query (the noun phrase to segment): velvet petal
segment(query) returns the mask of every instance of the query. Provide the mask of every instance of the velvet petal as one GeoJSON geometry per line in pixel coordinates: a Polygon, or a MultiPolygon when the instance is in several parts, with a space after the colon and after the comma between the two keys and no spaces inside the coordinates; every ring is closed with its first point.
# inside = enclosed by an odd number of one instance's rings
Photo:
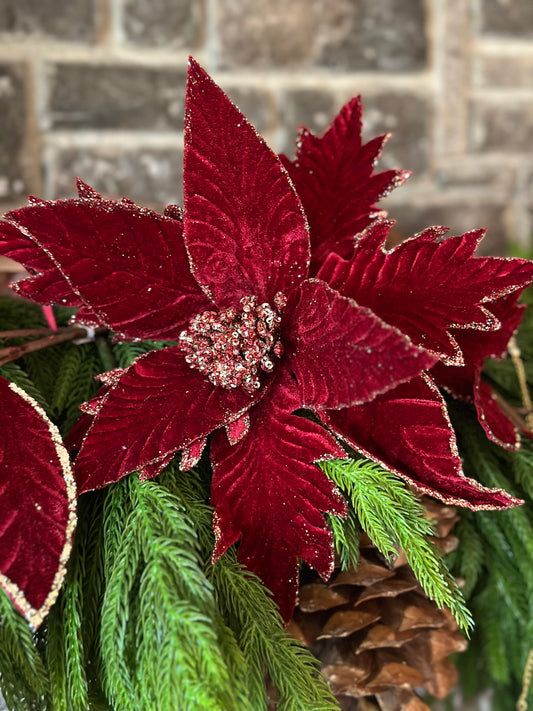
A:
{"type": "Polygon", "coordinates": [[[58,430],[35,401],[18,387],[0,377],[0,419],[2,423],[2,447],[0,451],[0,585],[32,626],[38,627],[56,599],[66,571],[66,565],[72,546],[72,536],[76,521],[76,493],[67,452],[62,443],[58,430]]]}
{"type": "Polygon", "coordinates": [[[309,259],[309,235],[300,202],[281,163],[240,112],[195,61],[190,60],[186,102],[184,176],[185,214],[184,221],[186,242],[197,280],[219,308],[237,304],[242,297],[254,294],[263,302],[271,302],[278,291],[287,291],[307,275],[309,259]]]}
{"type": "Polygon", "coordinates": [[[417,375],[435,362],[434,357],[416,347],[396,329],[384,323],[369,310],[358,306],[353,300],[341,296],[319,280],[309,279],[293,292],[283,321],[283,341],[287,351],[287,360],[298,381],[303,405],[316,408],[337,408],[368,401],[377,395],[417,375]]]}
{"type": "Polygon", "coordinates": [[[95,314],[101,324],[128,338],[176,339],[192,317],[211,306],[191,275],[180,222],[129,203],[92,199],[78,199],[41,203],[8,213],[6,217],[18,225],[30,238],[30,255],[46,252],[87,308],[81,318],[95,314]]]}
{"type": "Polygon", "coordinates": [[[82,302],[53,261],[46,252],[37,247],[22,227],[6,221],[0,221],[0,254],[10,258],[23,265],[31,276],[16,282],[13,286],[14,290],[22,296],[42,304],[60,304],[66,306],[79,306],[82,302]]]}
{"type": "Polygon", "coordinates": [[[527,260],[473,257],[474,252],[483,235],[482,230],[472,231],[461,236],[442,238],[446,228],[430,228],[388,251],[383,248],[392,222],[376,222],[359,237],[353,258],[347,263],[332,254],[318,275],[334,288],[372,310],[385,321],[397,327],[416,343],[439,356],[445,363],[461,365],[463,361],[461,350],[450,329],[474,329],[478,331],[496,330],[500,324],[492,311],[492,302],[529,284],[533,278],[533,264],[527,260]]]}
{"type": "Polygon", "coordinates": [[[455,335],[464,355],[465,365],[461,367],[449,366],[438,362],[431,371],[437,383],[455,397],[461,400],[474,403],[478,414],[478,418],[489,439],[499,445],[511,450],[517,450],[520,444],[519,427],[500,406],[490,386],[480,378],[484,361],[487,357],[504,358],[510,338],[518,328],[526,306],[516,304],[519,293],[515,293],[500,299],[489,306],[501,325],[497,331],[456,331],[455,335]]]}
{"type": "Polygon", "coordinates": [[[173,454],[237,418],[265,393],[263,388],[253,398],[242,389],[228,390],[213,386],[199,371],[191,369],[178,346],[157,351],[153,351],[137,359],[122,375],[116,384],[110,388],[86,437],[76,462],[75,471],[80,492],[101,488],[134,471],[142,470],[144,478],[158,474],[173,454]]]}
{"type": "Polygon", "coordinates": [[[454,435],[443,399],[433,381],[427,376],[422,376],[403,384],[366,404],[342,410],[321,412],[320,416],[327,425],[355,449],[430,494],[448,503],[475,509],[490,509],[507,508],[519,502],[504,491],[486,488],[474,480],[466,478],[463,473],[454,435]]]}
{"type": "Polygon", "coordinates": [[[343,107],[324,136],[320,138],[303,129],[298,136],[296,158],[292,162],[282,157],[304,207],[310,225],[312,253],[311,274],[315,275],[328,253],[335,252],[348,259],[353,254],[354,236],[366,228],[376,213],[376,203],[393,188],[405,182],[410,175],[409,171],[391,170],[372,175],[376,162],[380,155],[387,136],[379,136],[363,146],[361,139],[361,118],[362,106],[360,97],[356,97],[343,107]]]}
{"type": "Polygon", "coordinates": [[[214,466],[211,503],[215,508],[214,524],[216,537],[215,559],[239,538],[238,558],[270,588],[285,620],[290,618],[295,602],[298,583],[298,557],[309,563],[325,578],[330,575],[333,565],[332,536],[325,523],[322,511],[345,515],[345,505],[339,493],[323,472],[311,463],[324,459],[346,457],[345,453],[326,430],[311,421],[290,414],[298,405],[298,397],[291,393],[282,376],[264,400],[250,411],[251,424],[249,434],[232,447],[222,431],[214,433],[211,448],[211,456],[214,466]]]}

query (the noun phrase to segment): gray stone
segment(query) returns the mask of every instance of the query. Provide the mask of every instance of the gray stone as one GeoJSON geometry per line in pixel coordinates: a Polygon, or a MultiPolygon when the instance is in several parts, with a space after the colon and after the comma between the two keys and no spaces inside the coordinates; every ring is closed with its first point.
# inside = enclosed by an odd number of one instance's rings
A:
{"type": "Polygon", "coordinates": [[[186,75],[184,69],[154,68],[139,65],[75,64],[56,64],[50,68],[50,119],[53,128],[87,128],[161,130],[181,130],[183,122],[184,92],[186,75]]]}
{"type": "Polygon", "coordinates": [[[220,66],[230,68],[270,69],[274,67],[290,69],[309,66],[321,66],[339,70],[374,70],[394,72],[416,70],[425,67],[427,50],[424,4],[423,0],[338,0],[331,2],[320,0],[294,0],[288,5],[286,0],[272,0],[259,4],[254,0],[225,0],[218,5],[217,36],[220,66]]]}
{"type": "Polygon", "coordinates": [[[533,3],[529,0],[484,0],[480,3],[481,9],[482,32],[498,34],[509,36],[524,37],[529,37],[533,36],[533,3]]]}
{"type": "Polygon", "coordinates": [[[201,43],[203,36],[204,3],[200,0],[191,1],[187,0],[125,0],[123,6],[123,24],[126,41],[130,43],[162,47],[184,47],[188,49],[193,49],[201,43]]]}
{"type": "Polygon", "coordinates": [[[502,151],[522,153],[526,151],[531,151],[533,146],[533,102],[529,101],[497,102],[484,102],[480,101],[474,103],[472,110],[471,147],[476,151],[502,151]]]}
{"type": "Polygon", "coordinates": [[[387,132],[392,134],[384,149],[379,165],[380,169],[399,168],[410,170],[415,173],[415,177],[427,170],[430,159],[429,152],[433,114],[432,106],[428,100],[420,95],[402,92],[390,92],[372,95],[366,92],[363,97],[363,135],[366,140],[387,132]]]}
{"type": "Polygon", "coordinates": [[[480,82],[484,87],[495,88],[519,88],[530,89],[533,85],[533,57],[527,55],[522,57],[518,56],[508,56],[504,55],[495,57],[490,56],[480,59],[480,82]]]}
{"type": "Polygon", "coordinates": [[[115,199],[125,196],[144,206],[160,209],[167,203],[183,204],[182,171],[183,156],[179,149],[166,149],[140,148],[134,152],[121,148],[101,147],[72,149],[61,151],[53,164],[49,178],[49,197],[57,198],[74,196],[76,191],[75,178],[79,176],[105,196],[115,199]]]}
{"type": "Polygon", "coordinates": [[[0,33],[20,33],[50,36],[63,40],[74,40],[89,41],[94,38],[99,20],[98,10],[99,6],[98,0],[1,0],[0,5],[0,33]]]}
{"type": "Polygon", "coordinates": [[[25,169],[24,140],[26,116],[24,80],[24,67],[19,64],[1,63],[0,68],[0,112],[1,120],[0,143],[0,202],[6,202],[17,199],[26,194],[27,188],[25,177],[25,169]]]}
{"type": "Polygon", "coordinates": [[[262,90],[249,87],[232,87],[231,85],[224,83],[224,91],[253,125],[260,134],[273,130],[277,124],[278,118],[278,110],[276,101],[271,92],[267,89],[262,90]]]}
{"type": "Polygon", "coordinates": [[[479,254],[490,255],[501,255],[506,253],[507,241],[505,222],[505,205],[492,202],[474,202],[467,200],[450,201],[440,204],[433,204],[422,198],[393,206],[384,201],[383,207],[389,211],[389,216],[397,221],[397,226],[404,238],[415,234],[430,226],[439,225],[447,225],[450,230],[449,235],[463,234],[473,229],[484,228],[489,229],[479,248],[479,254]]]}
{"type": "MultiPolygon", "coordinates": [[[[344,11],[341,23],[331,24],[323,45],[318,63],[331,68],[349,70],[373,70],[391,72],[403,72],[424,69],[427,59],[427,43],[425,31],[425,5],[423,0],[354,0],[344,3],[344,11]]],[[[326,14],[328,4],[324,3],[326,14]]]]}
{"type": "Polygon", "coordinates": [[[283,93],[281,103],[281,115],[284,128],[284,143],[281,150],[289,155],[294,154],[297,131],[300,126],[304,126],[317,135],[322,135],[335,116],[338,107],[331,93],[323,90],[303,89],[299,89],[283,93]]]}

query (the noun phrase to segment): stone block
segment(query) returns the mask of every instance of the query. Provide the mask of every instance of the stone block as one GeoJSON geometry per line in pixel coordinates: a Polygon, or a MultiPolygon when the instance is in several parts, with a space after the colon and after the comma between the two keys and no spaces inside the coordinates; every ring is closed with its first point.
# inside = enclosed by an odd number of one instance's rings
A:
{"type": "Polygon", "coordinates": [[[533,37],[533,3],[529,0],[484,0],[480,3],[481,15],[481,21],[482,31],[486,33],[496,34],[520,38],[533,37]]]}
{"type": "Polygon", "coordinates": [[[155,130],[182,130],[186,74],[184,68],[150,67],[139,65],[127,65],[71,63],[50,66],[50,88],[49,105],[51,127],[72,129],[85,128],[155,130]]]}
{"type": "Polygon", "coordinates": [[[115,199],[125,196],[142,205],[159,209],[168,203],[183,204],[183,186],[182,179],[183,157],[182,151],[178,149],[157,149],[140,147],[134,151],[118,147],[96,146],[92,148],[67,149],[59,151],[49,169],[49,198],[72,197],[76,192],[75,178],[79,176],[103,195],[115,199]]]}
{"type": "Polygon", "coordinates": [[[224,83],[223,87],[225,92],[233,102],[253,125],[260,134],[271,131],[276,127],[278,120],[278,109],[276,100],[272,93],[267,89],[258,89],[251,87],[242,86],[238,87],[233,87],[229,84],[224,83]]]}
{"type": "Polygon", "coordinates": [[[530,153],[533,149],[533,101],[508,101],[510,102],[480,101],[474,103],[472,109],[471,144],[472,149],[479,152],[488,151],[530,153]]]}
{"type": "Polygon", "coordinates": [[[326,90],[302,89],[284,92],[281,101],[281,119],[284,130],[283,152],[290,156],[294,156],[298,128],[302,125],[318,135],[322,135],[333,119],[338,107],[333,95],[326,90]]]}
{"type": "Polygon", "coordinates": [[[351,70],[366,70],[386,72],[401,72],[421,70],[425,67],[427,59],[427,43],[425,27],[425,3],[421,0],[351,0],[344,3],[337,3],[340,17],[336,18],[334,13],[329,12],[328,3],[323,4],[328,31],[322,38],[319,64],[336,69],[351,70]]]}
{"type": "Polygon", "coordinates": [[[194,49],[201,43],[203,36],[203,27],[205,12],[203,0],[188,0],[125,0],[122,6],[122,18],[124,34],[127,42],[145,46],[194,49]]]}
{"type": "Polygon", "coordinates": [[[61,40],[74,41],[89,41],[93,39],[96,33],[99,19],[99,0],[1,0],[0,5],[0,33],[28,34],[50,36],[61,40]]]}
{"type": "Polygon", "coordinates": [[[371,70],[396,72],[417,70],[426,66],[427,42],[425,32],[425,4],[422,0],[338,0],[332,3],[321,0],[294,0],[288,5],[286,0],[273,0],[259,4],[254,0],[226,0],[220,3],[216,27],[220,67],[228,68],[270,69],[275,68],[292,69],[300,67],[320,66],[342,71],[371,70]]]}
{"type": "Polygon", "coordinates": [[[364,93],[363,98],[363,135],[366,141],[383,133],[392,133],[391,138],[385,146],[379,165],[380,169],[399,168],[413,171],[416,178],[429,168],[433,111],[431,102],[421,95],[403,92],[388,92],[378,94],[364,93]]]}
{"type": "Polygon", "coordinates": [[[0,202],[6,202],[20,198],[27,193],[27,186],[25,178],[25,162],[28,158],[24,153],[24,146],[26,114],[24,79],[24,67],[18,64],[0,63],[0,112],[1,120],[0,143],[0,202]]]}
{"type": "Polygon", "coordinates": [[[504,56],[490,56],[479,59],[480,63],[478,75],[481,86],[492,88],[516,88],[533,89],[533,57],[529,55],[521,56],[504,56]]]}
{"type": "Polygon", "coordinates": [[[506,253],[507,243],[505,216],[505,205],[496,203],[488,197],[484,202],[458,198],[439,203],[433,203],[424,196],[416,198],[416,194],[412,194],[410,200],[400,204],[396,203],[392,205],[386,201],[382,202],[383,207],[389,211],[389,217],[396,220],[399,231],[405,238],[413,235],[430,226],[444,225],[450,228],[449,235],[463,234],[473,229],[487,228],[487,233],[483,240],[479,249],[479,254],[486,255],[502,255],[506,253]]]}

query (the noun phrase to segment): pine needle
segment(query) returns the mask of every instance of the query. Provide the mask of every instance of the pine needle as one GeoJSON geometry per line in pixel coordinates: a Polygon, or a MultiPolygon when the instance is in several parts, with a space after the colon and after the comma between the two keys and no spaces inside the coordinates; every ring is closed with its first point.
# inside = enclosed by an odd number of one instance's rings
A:
{"type": "Polygon", "coordinates": [[[429,538],[434,532],[432,525],[424,516],[424,508],[414,495],[410,493],[399,478],[370,461],[348,459],[320,463],[321,468],[339,487],[345,494],[357,515],[363,529],[386,558],[390,558],[397,554],[399,548],[404,550],[409,564],[427,596],[434,600],[439,608],[448,607],[462,630],[467,634],[472,626],[472,618],[465,604],[464,599],[438,551],[429,538]]]}

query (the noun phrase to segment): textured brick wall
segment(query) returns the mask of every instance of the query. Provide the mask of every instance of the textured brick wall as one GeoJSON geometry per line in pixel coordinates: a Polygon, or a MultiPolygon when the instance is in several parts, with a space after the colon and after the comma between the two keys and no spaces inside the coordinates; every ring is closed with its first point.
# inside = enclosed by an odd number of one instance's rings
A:
{"type": "Polygon", "coordinates": [[[0,211],[21,203],[28,191],[48,198],[71,195],[77,173],[104,193],[115,196],[125,194],[144,203],[181,202],[181,171],[183,98],[187,54],[192,53],[209,70],[276,149],[291,152],[297,125],[303,122],[319,131],[349,97],[361,91],[366,104],[366,134],[393,131],[381,165],[409,168],[416,174],[409,184],[395,192],[386,203],[405,235],[432,223],[448,224],[454,231],[489,225],[486,251],[501,252],[510,237],[529,244],[533,231],[533,0],[191,0],[0,0],[0,211]]]}

